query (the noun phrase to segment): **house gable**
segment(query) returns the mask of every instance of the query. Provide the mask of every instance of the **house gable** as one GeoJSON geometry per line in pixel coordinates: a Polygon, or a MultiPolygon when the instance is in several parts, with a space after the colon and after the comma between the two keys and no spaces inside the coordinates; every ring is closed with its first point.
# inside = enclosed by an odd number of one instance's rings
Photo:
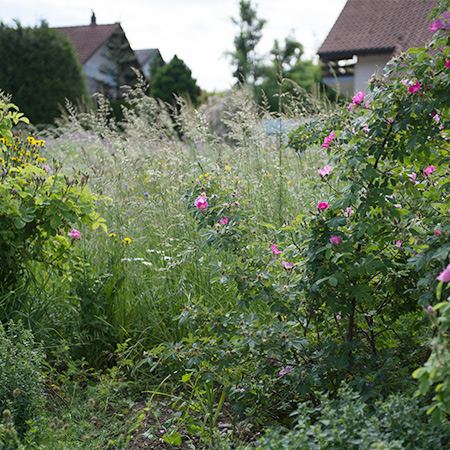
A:
{"type": "Polygon", "coordinates": [[[378,70],[382,70],[387,61],[393,56],[412,47],[424,45],[432,38],[433,32],[428,29],[428,17],[436,4],[436,0],[429,0],[425,3],[420,0],[348,0],[332,29],[318,51],[320,58],[324,64],[323,81],[327,84],[333,84],[337,81],[347,84],[348,94],[351,95],[353,91],[363,90],[361,79],[365,78],[365,87],[370,76],[366,78],[372,59],[372,74],[378,70]],[[353,59],[352,63],[346,63],[342,61],[353,59]]]}
{"type": "Polygon", "coordinates": [[[127,84],[127,80],[135,77],[130,68],[133,67],[137,70],[142,70],[135,53],[131,48],[122,27],[119,23],[100,25],[96,24],[95,15],[93,15],[90,25],[85,26],[65,27],[60,27],[56,29],[67,36],[70,40],[78,54],[83,67],[89,89],[92,94],[96,92],[101,92],[106,94],[110,97],[115,98],[120,95],[120,85],[127,84]],[[114,45],[118,46],[118,51],[122,54],[114,56],[125,59],[120,62],[114,61],[111,59],[114,45]],[[122,79],[121,73],[124,74],[126,79],[122,79]]]}

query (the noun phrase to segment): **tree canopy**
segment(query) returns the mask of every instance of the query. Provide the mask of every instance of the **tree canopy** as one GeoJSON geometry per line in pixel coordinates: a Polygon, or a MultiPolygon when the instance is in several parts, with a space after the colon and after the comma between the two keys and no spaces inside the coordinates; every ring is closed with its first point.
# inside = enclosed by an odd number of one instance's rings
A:
{"type": "Polygon", "coordinates": [[[150,96],[160,99],[165,102],[170,103],[174,103],[174,95],[189,97],[193,104],[196,105],[199,99],[201,91],[192,75],[191,71],[184,62],[175,55],[171,61],[156,72],[152,79],[150,89],[150,96]]]}
{"type": "Polygon", "coordinates": [[[262,30],[266,22],[266,20],[257,17],[256,9],[252,7],[251,0],[240,0],[239,20],[232,18],[233,23],[239,27],[239,32],[234,39],[235,50],[229,53],[233,63],[236,67],[233,75],[237,80],[238,83],[251,83],[255,82],[258,76],[258,59],[255,49],[262,37],[262,30]]]}
{"type": "Polygon", "coordinates": [[[286,37],[283,46],[276,39],[269,57],[257,53],[256,48],[262,37],[262,30],[267,20],[258,17],[256,7],[252,5],[251,0],[240,0],[239,19],[231,18],[232,22],[240,28],[234,39],[235,50],[229,53],[232,63],[236,68],[233,75],[238,83],[245,83],[253,88],[257,101],[262,102],[265,97],[271,110],[277,110],[280,106],[281,96],[287,92],[293,92],[294,86],[298,85],[307,92],[311,92],[321,79],[320,67],[311,60],[303,60],[303,45],[292,36],[286,37]]]}
{"type": "Polygon", "coordinates": [[[77,102],[88,95],[83,71],[76,52],[68,38],[58,31],[50,28],[44,21],[39,27],[22,27],[18,21],[13,27],[0,23],[0,83],[0,89],[12,95],[12,101],[17,104],[32,123],[51,123],[60,113],[60,105],[64,105],[66,98],[72,102],[77,102]]]}

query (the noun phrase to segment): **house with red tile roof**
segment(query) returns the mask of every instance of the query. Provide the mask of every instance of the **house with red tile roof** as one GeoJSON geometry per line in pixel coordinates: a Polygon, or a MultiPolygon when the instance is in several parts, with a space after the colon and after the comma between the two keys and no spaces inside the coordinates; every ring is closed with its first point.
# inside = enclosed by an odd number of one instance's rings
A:
{"type": "Polygon", "coordinates": [[[67,36],[72,43],[79,56],[86,78],[90,93],[100,92],[104,93],[111,97],[116,98],[120,92],[120,86],[127,82],[120,75],[126,71],[131,71],[130,67],[142,72],[141,66],[135,53],[131,47],[121,26],[120,23],[108,24],[101,25],[97,24],[95,14],[92,14],[90,25],[82,26],[60,27],[56,29],[67,36]],[[119,46],[122,53],[121,57],[125,61],[126,67],[120,67],[120,64],[110,56],[114,45],[119,46]]]}
{"type": "Polygon", "coordinates": [[[386,64],[391,58],[412,47],[424,46],[432,39],[433,32],[428,29],[430,23],[428,17],[436,5],[436,0],[429,0],[425,3],[421,0],[348,0],[328,35],[317,52],[323,64],[323,82],[331,86],[345,95],[351,96],[360,91],[365,91],[372,74],[381,73],[386,64]]]}

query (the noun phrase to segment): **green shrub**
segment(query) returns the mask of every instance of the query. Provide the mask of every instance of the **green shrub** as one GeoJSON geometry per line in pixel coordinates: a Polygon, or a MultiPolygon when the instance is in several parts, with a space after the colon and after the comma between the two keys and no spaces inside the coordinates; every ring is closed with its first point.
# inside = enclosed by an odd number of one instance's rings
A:
{"type": "Polygon", "coordinates": [[[21,322],[15,323],[10,321],[6,327],[0,324],[0,414],[8,409],[11,413],[11,419],[15,427],[21,433],[25,431],[27,421],[36,416],[43,407],[44,399],[44,377],[43,373],[45,356],[42,346],[35,342],[32,332],[24,328],[21,322]]]}
{"type": "Polygon", "coordinates": [[[17,21],[13,28],[0,22],[0,58],[2,62],[0,69],[1,88],[13,96],[13,100],[34,124],[50,123],[61,114],[60,107],[65,104],[66,99],[74,103],[88,98],[88,92],[82,67],[78,55],[69,39],[56,29],[49,28],[45,22],[41,23],[39,27],[22,27],[17,21]]]}
{"type": "Polygon", "coordinates": [[[9,103],[9,99],[0,93],[0,277],[1,281],[0,296],[3,305],[0,320],[11,318],[10,312],[15,310],[14,302],[22,288],[25,293],[31,281],[35,281],[39,269],[44,269],[41,273],[51,270],[56,270],[65,273],[77,265],[73,250],[75,242],[82,237],[79,231],[74,229],[84,223],[94,229],[101,227],[106,231],[104,221],[96,211],[98,197],[92,194],[86,189],[87,175],[79,174],[71,178],[59,172],[60,167],[57,163],[50,167],[40,153],[46,143],[29,135],[25,140],[11,133],[12,126],[20,121],[27,121],[16,111],[17,107],[9,103]]]}
{"type": "Polygon", "coordinates": [[[0,450],[22,450],[25,448],[21,444],[19,439],[18,434],[11,420],[11,410],[5,409],[2,415],[2,423],[0,423],[0,450]]]}
{"type": "Polygon", "coordinates": [[[450,438],[450,431],[447,425],[442,422],[439,426],[433,425],[425,412],[426,408],[420,406],[417,399],[394,395],[376,403],[373,408],[361,401],[360,397],[346,388],[342,388],[339,393],[339,398],[335,399],[324,397],[319,405],[315,407],[308,404],[302,404],[297,411],[298,421],[296,427],[288,432],[281,430],[274,430],[267,432],[258,448],[266,450],[335,449],[359,450],[366,449],[431,449],[444,448],[450,438]]]}

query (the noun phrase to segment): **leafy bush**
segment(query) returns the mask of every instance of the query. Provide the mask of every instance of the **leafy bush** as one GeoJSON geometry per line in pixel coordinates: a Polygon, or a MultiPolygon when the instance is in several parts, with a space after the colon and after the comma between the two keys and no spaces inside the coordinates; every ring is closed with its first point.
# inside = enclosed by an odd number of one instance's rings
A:
{"type": "MultiPolygon", "coordinates": [[[[246,204],[245,198],[231,199],[230,192],[209,179],[197,180],[187,194],[188,203],[204,234],[204,243],[233,254],[235,260],[226,266],[219,260],[214,268],[217,283],[231,283],[238,296],[242,312],[223,315],[197,308],[188,309],[180,315],[180,322],[192,326],[190,338],[159,351],[162,360],[196,369],[201,373],[210,373],[221,385],[229,376],[234,385],[229,391],[240,413],[260,417],[266,412],[282,418],[299,399],[316,399],[320,390],[335,394],[342,381],[346,381],[366,397],[375,398],[411,388],[413,381],[409,375],[427,356],[426,341],[430,334],[425,311],[439,300],[434,293],[438,284],[436,277],[450,261],[448,214],[450,210],[449,183],[450,76],[449,33],[446,28],[438,32],[430,48],[412,49],[393,60],[383,76],[373,78],[366,93],[359,92],[350,104],[330,115],[307,121],[291,135],[289,145],[301,153],[313,148],[328,152],[329,160],[326,166],[317,170],[316,179],[308,184],[322,197],[309,212],[302,212],[279,227],[262,221],[253,210],[245,218],[237,204],[246,204]]],[[[448,377],[446,370],[440,371],[438,353],[434,352],[434,363],[417,375],[436,377],[438,401],[444,402],[435,411],[449,411],[448,377]]],[[[441,319],[441,348],[446,346],[447,324],[441,319]]],[[[445,282],[441,287],[443,298],[449,296],[449,285],[445,282]]],[[[448,11],[449,1],[440,1],[440,11],[448,11]]],[[[432,380],[421,380],[424,392],[432,380]]]]}
{"type": "Polygon", "coordinates": [[[10,321],[5,328],[0,322],[0,397],[1,413],[8,409],[11,413],[11,420],[19,432],[24,432],[26,428],[26,422],[36,416],[44,406],[44,371],[45,356],[42,346],[35,342],[32,332],[23,328],[21,322],[15,323],[10,321]]]}
{"type": "Polygon", "coordinates": [[[324,396],[319,405],[315,407],[310,404],[301,404],[296,412],[297,424],[294,429],[290,431],[274,430],[267,432],[258,448],[266,450],[274,449],[279,450],[287,450],[314,449],[321,450],[343,448],[351,450],[376,449],[384,450],[403,449],[443,448],[450,438],[449,428],[443,422],[438,425],[433,425],[425,413],[426,409],[417,400],[398,395],[389,396],[385,401],[379,401],[372,407],[361,401],[360,397],[347,388],[342,388],[339,393],[339,398],[334,399],[324,396]]]}
{"type": "Polygon", "coordinates": [[[75,103],[87,97],[87,88],[81,65],[77,54],[68,38],[55,29],[50,28],[43,22],[39,27],[22,27],[18,22],[14,28],[0,22],[0,58],[2,62],[0,69],[1,88],[9,94],[13,95],[13,100],[34,124],[50,123],[60,115],[60,107],[65,104],[66,98],[75,103]]]}
{"type": "Polygon", "coordinates": [[[36,265],[63,271],[76,264],[72,251],[73,242],[81,238],[80,232],[72,227],[82,223],[89,225],[94,229],[98,227],[106,228],[104,221],[95,210],[98,198],[85,189],[88,175],[78,174],[77,179],[72,179],[58,172],[60,168],[57,164],[52,169],[39,154],[45,143],[30,136],[24,139],[10,133],[13,123],[23,119],[20,114],[12,112],[16,107],[8,102],[8,98],[0,97],[1,120],[0,159],[0,275],[2,282],[0,292],[4,299],[2,317],[8,317],[7,297],[11,291],[19,291],[35,279],[36,265]]]}

